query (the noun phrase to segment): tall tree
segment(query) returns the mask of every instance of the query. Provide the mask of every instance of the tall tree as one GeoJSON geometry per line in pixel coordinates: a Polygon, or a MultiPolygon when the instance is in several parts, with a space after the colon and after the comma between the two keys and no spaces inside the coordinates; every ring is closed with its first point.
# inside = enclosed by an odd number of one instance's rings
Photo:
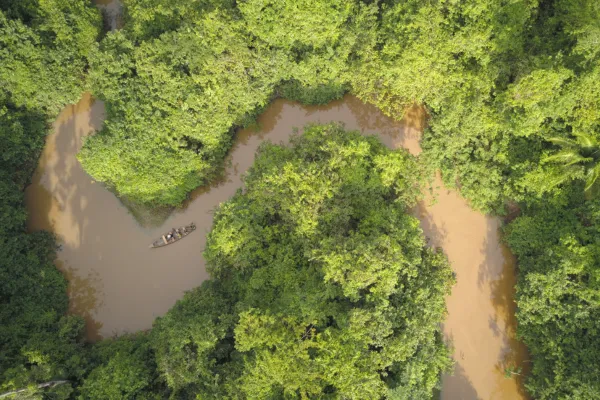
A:
{"type": "Polygon", "coordinates": [[[0,4],[0,57],[3,61],[0,65],[0,90],[8,95],[11,103],[18,107],[25,107],[31,110],[40,110],[54,117],[67,104],[75,102],[81,94],[85,78],[84,72],[87,67],[87,58],[100,33],[101,18],[97,9],[88,0],[76,0],[65,2],[58,0],[44,0],[40,1],[12,2],[13,4],[0,4]]]}
{"type": "Polygon", "coordinates": [[[345,132],[337,125],[308,127],[303,135],[293,138],[291,148],[267,144],[261,147],[254,165],[245,179],[246,189],[221,206],[216,215],[205,253],[213,280],[185,297],[166,317],[159,319],[153,331],[155,348],[160,357],[159,367],[173,389],[203,397],[268,398],[372,398],[423,399],[432,397],[440,375],[450,365],[449,352],[442,340],[439,325],[445,311],[444,299],[453,280],[445,257],[427,247],[418,221],[406,213],[420,193],[419,169],[414,159],[405,152],[388,150],[375,138],[363,138],[357,133],[345,132]]]}

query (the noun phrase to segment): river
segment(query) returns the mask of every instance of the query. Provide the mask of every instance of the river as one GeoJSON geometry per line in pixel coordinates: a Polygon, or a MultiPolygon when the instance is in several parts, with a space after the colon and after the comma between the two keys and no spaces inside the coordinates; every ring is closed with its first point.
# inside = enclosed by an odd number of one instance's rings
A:
{"type": "Polygon", "coordinates": [[[104,26],[104,30],[115,30],[123,26],[123,6],[120,0],[92,0],[93,4],[95,4],[101,12],[103,16],[104,26]]]}
{"type": "MultiPolygon", "coordinates": [[[[342,121],[348,129],[355,129],[367,134],[377,134],[386,145],[393,147],[403,146],[416,155],[420,152],[419,139],[425,116],[416,108],[410,110],[400,123],[384,116],[380,111],[350,95],[324,106],[304,106],[281,99],[275,100],[258,119],[259,129],[241,129],[230,153],[224,178],[209,187],[196,190],[182,208],[173,212],[160,227],[147,227],[140,225],[114,195],[84,172],[76,158],[85,136],[101,128],[105,115],[104,105],[85,93],[78,104],[66,107],[55,122],[26,195],[30,230],[46,229],[55,233],[62,247],[58,254],[57,265],[69,281],[70,312],[86,318],[87,337],[91,340],[150,328],[154,319],[167,311],[183,294],[208,278],[202,256],[206,234],[211,226],[213,209],[233,195],[241,185],[241,176],[252,164],[257,147],[265,140],[285,143],[292,132],[310,122],[342,121]],[[156,250],[148,249],[148,245],[170,227],[181,226],[193,221],[199,230],[177,244],[156,250]]],[[[457,276],[457,283],[447,301],[448,317],[444,324],[444,334],[454,344],[455,372],[443,377],[442,399],[524,399],[521,381],[504,377],[505,366],[524,366],[527,350],[515,338],[514,300],[515,260],[501,243],[498,230],[500,221],[472,210],[465,200],[452,191],[445,190],[438,178],[435,203],[427,199],[414,211],[432,245],[441,247],[447,255],[457,276]]]]}

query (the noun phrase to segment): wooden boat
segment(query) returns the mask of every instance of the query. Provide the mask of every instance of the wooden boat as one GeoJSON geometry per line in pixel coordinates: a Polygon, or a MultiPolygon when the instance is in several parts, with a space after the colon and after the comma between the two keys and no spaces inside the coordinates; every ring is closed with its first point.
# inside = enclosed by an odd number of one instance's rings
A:
{"type": "Polygon", "coordinates": [[[173,228],[168,232],[164,234],[161,238],[152,243],[149,247],[154,248],[162,247],[176,242],[188,235],[196,229],[196,227],[194,223],[189,224],[189,225],[178,228],[173,228]]]}

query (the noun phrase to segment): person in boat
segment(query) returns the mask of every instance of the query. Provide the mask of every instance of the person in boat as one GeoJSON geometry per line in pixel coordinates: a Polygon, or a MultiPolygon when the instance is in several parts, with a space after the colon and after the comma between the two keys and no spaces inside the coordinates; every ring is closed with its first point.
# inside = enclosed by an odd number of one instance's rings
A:
{"type": "Polygon", "coordinates": [[[172,232],[169,232],[166,236],[167,241],[171,240],[173,237],[172,232]]]}

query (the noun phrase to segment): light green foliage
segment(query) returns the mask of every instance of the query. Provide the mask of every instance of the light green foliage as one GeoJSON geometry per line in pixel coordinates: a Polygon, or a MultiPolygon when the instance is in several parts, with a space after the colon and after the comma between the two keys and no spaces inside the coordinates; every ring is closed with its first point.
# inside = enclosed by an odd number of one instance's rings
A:
{"type": "Polygon", "coordinates": [[[470,0],[459,2],[426,2],[412,0],[382,3],[381,19],[378,42],[380,50],[370,53],[362,61],[352,82],[354,90],[362,98],[373,101],[378,107],[393,116],[400,116],[405,105],[415,103],[425,103],[434,111],[447,111],[447,107],[463,107],[478,98],[487,99],[501,73],[508,73],[506,58],[520,55],[523,40],[522,31],[534,4],[529,1],[512,1],[507,5],[505,1],[497,0],[484,1],[470,0]]]}
{"type": "Polygon", "coordinates": [[[441,340],[439,324],[445,312],[444,296],[449,293],[452,277],[445,257],[427,248],[417,219],[407,214],[407,209],[414,205],[423,183],[416,160],[405,152],[388,150],[374,137],[364,138],[357,133],[345,132],[337,125],[309,126],[303,135],[294,137],[290,147],[266,144],[261,147],[254,165],[246,176],[244,192],[240,192],[218,210],[205,252],[213,281],[188,294],[163,318],[159,319],[153,331],[160,369],[173,389],[202,398],[380,398],[384,397],[420,399],[432,398],[440,373],[450,366],[449,352],[441,340]]]}
{"type": "Polygon", "coordinates": [[[536,1],[473,1],[451,3],[398,2],[383,5],[379,39],[380,43],[358,68],[351,82],[353,90],[362,98],[372,102],[392,116],[400,116],[405,105],[415,102],[426,104],[431,117],[422,142],[428,162],[440,168],[446,185],[458,188],[474,207],[486,211],[502,212],[506,200],[523,201],[557,191],[551,188],[564,181],[564,171],[553,165],[543,165],[543,160],[557,149],[548,142],[550,138],[598,134],[600,87],[596,52],[590,50],[590,44],[597,33],[600,14],[595,1],[574,2],[567,0],[548,1],[538,5],[536,1]]]}
{"type": "MultiPolygon", "coordinates": [[[[361,61],[352,64],[351,89],[362,98],[375,104],[391,116],[400,116],[405,105],[415,102],[424,103],[430,112],[430,126],[424,135],[425,159],[441,169],[446,184],[458,187],[477,209],[501,211],[507,199],[528,203],[549,195],[558,208],[569,206],[564,201],[565,193],[585,190],[585,186],[565,177],[565,168],[555,161],[558,149],[553,138],[571,139],[589,136],[594,142],[599,135],[600,86],[597,45],[600,16],[600,6],[594,1],[554,0],[539,4],[534,1],[514,1],[414,2],[391,2],[381,4],[376,46],[363,46],[357,53],[361,61]]],[[[555,393],[563,382],[577,381],[577,370],[544,361],[549,348],[533,346],[534,377],[528,386],[533,393],[546,393],[547,398],[564,397],[591,398],[595,396],[590,377],[579,387],[571,382],[555,393]]],[[[595,147],[579,144],[567,147],[579,153],[589,151],[594,162],[578,168],[576,174],[568,177],[587,180],[586,171],[595,171],[595,147]]],[[[577,339],[567,329],[553,333],[566,343],[577,339]]],[[[536,330],[527,330],[522,334],[526,342],[535,341],[536,330]]],[[[524,270],[520,276],[522,286],[528,288],[528,271],[524,270]]],[[[584,341],[581,350],[594,348],[590,341],[584,341]]],[[[569,303],[569,297],[559,297],[556,304],[569,303]]],[[[568,347],[559,359],[566,360],[570,355],[568,347]]],[[[529,315],[525,310],[518,318],[527,319],[529,315]]],[[[545,246],[543,242],[535,243],[541,251],[545,246]]],[[[546,267],[540,262],[538,268],[546,267]]]]}
{"type": "Polygon", "coordinates": [[[511,85],[503,95],[504,102],[511,110],[510,120],[515,129],[512,134],[528,137],[540,134],[546,128],[564,118],[569,106],[573,107],[572,100],[568,93],[567,82],[573,78],[573,72],[566,68],[535,69],[511,85]]]}
{"type": "Polygon", "coordinates": [[[81,94],[88,54],[99,34],[101,22],[99,12],[86,0],[63,1],[59,0],[39,0],[18,10],[9,9],[9,16],[5,15],[2,6],[0,9],[0,89],[10,96],[10,101],[17,106],[46,112],[53,116],[66,104],[75,102],[81,94]],[[14,12],[26,21],[9,18],[14,12]]]}
{"type": "Polygon", "coordinates": [[[245,0],[240,2],[238,7],[245,21],[248,32],[270,47],[276,49],[286,56],[286,74],[276,77],[283,80],[294,79],[304,86],[312,88],[322,85],[337,87],[343,86],[348,80],[348,70],[351,59],[366,43],[370,43],[374,35],[372,27],[376,22],[377,7],[352,0],[245,0]]]}
{"type": "Polygon", "coordinates": [[[125,10],[125,28],[132,37],[141,40],[146,40],[159,37],[163,33],[176,30],[187,23],[201,20],[206,12],[232,9],[235,2],[234,0],[197,0],[193,1],[187,0],[122,0],[125,10]]]}
{"type": "Polygon", "coordinates": [[[429,128],[424,132],[423,145],[428,162],[441,169],[445,183],[451,187],[459,187],[463,195],[470,199],[474,207],[483,210],[500,209],[506,197],[514,197],[514,185],[506,178],[512,162],[507,154],[512,144],[511,127],[496,100],[497,92],[504,88],[524,57],[525,32],[537,2],[527,0],[506,2],[498,0],[468,0],[460,2],[436,2],[409,1],[382,3],[377,46],[364,51],[351,79],[352,89],[360,98],[373,103],[389,115],[397,118],[401,117],[407,105],[415,103],[425,104],[430,114],[429,128]]]}
{"type": "Polygon", "coordinates": [[[265,62],[247,47],[240,24],[219,11],[208,14],[193,24],[137,46],[121,32],[110,34],[102,43],[92,62],[91,78],[93,89],[108,105],[108,119],[103,131],[87,140],[80,156],[83,166],[96,179],[110,183],[120,194],[137,203],[178,205],[192,189],[208,182],[220,166],[230,145],[233,126],[243,125],[256,110],[267,103],[275,83],[270,77],[271,70],[277,68],[277,58],[265,62]]]}
{"type": "Polygon", "coordinates": [[[99,399],[114,400],[137,399],[160,399],[165,398],[163,389],[158,383],[154,354],[150,347],[147,335],[143,334],[125,335],[115,339],[103,340],[94,346],[91,357],[91,363],[96,365],[84,380],[82,385],[79,389],[79,399],[99,399]]]}
{"type": "Polygon", "coordinates": [[[540,11],[530,43],[534,53],[531,62],[535,67],[525,72],[506,92],[506,104],[510,105],[510,119],[515,135],[528,135],[527,141],[537,149],[525,159],[523,174],[514,178],[525,202],[523,215],[507,227],[507,241],[519,260],[519,279],[517,287],[519,334],[529,349],[533,362],[532,372],[526,387],[536,399],[593,399],[598,398],[598,315],[598,245],[598,201],[583,199],[584,190],[590,198],[595,194],[597,145],[600,117],[598,106],[600,102],[598,52],[589,45],[598,34],[600,7],[596,1],[552,1],[540,11]]]}
{"type": "Polygon", "coordinates": [[[271,99],[275,93],[295,100],[321,104],[341,96],[348,88],[350,68],[362,50],[373,43],[377,7],[352,0],[295,2],[243,1],[235,8],[228,2],[195,2],[180,0],[175,2],[126,0],[126,28],[121,32],[111,33],[102,41],[91,62],[90,82],[94,93],[108,104],[108,117],[104,131],[88,140],[79,157],[85,168],[96,180],[105,182],[128,200],[149,205],[178,205],[192,189],[209,181],[220,167],[230,146],[234,128],[247,124],[271,99]]]}

